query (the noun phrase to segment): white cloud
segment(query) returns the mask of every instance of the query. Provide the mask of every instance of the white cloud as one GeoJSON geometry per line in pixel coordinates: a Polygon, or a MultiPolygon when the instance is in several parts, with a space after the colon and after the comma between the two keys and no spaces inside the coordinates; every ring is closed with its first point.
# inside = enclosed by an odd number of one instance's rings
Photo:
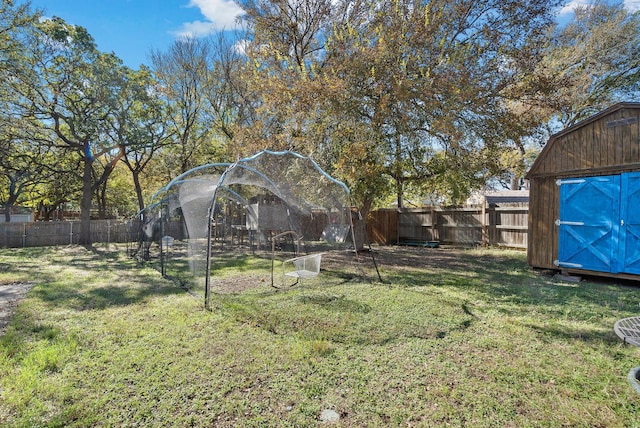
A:
{"type": "Polygon", "coordinates": [[[640,0],[625,0],[624,3],[626,8],[631,12],[635,12],[640,11],[640,0]]]}
{"type": "MultiPolygon", "coordinates": [[[[588,0],[572,0],[564,6],[558,13],[558,16],[565,16],[573,13],[575,8],[579,6],[586,6],[592,2],[588,0]]],[[[624,5],[627,10],[632,13],[640,10],[640,0],[624,0],[624,5]]]]}
{"type": "Polygon", "coordinates": [[[195,37],[204,36],[225,29],[233,29],[236,25],[236,18],[244,13],[242,9],[232,0],[190,0],[188,7],[197,7],[205,18],[203,21],[187,22],[183,24],[181,29],[173,33],[179,36],[186,36],[195,37]]]}
{"type": "Polygon", "coordinates": [[[579,6],[585,6],[590,3],[589,2],[588,0],[572,0],[563,7],[562,7],[558,13],[559,16],[563,16],[568,15],[573,13],[575,8],[579,6]]]}
{"type": "Polygon", "coordinates": [[[246,54],[247,49],[250,43],[249,40],[243,39],[238,41],[234,44],[234,50],[238,53],[243,55],[246,54]]]}

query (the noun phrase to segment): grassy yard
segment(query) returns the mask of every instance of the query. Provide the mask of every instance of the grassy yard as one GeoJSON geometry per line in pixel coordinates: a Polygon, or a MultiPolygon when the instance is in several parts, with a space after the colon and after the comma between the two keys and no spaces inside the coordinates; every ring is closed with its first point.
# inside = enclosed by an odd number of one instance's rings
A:
{"type": "MultiPolygon", "coordinates": [[[[640,397],[627,382],[627,371],[640,364],[640,349],[625,345],[612,333],[615,320],[640,313],[640,287],[599,282],[564,283],[528,268],[523,252],[499,250],[456,250],[409,248],[380,248],[378,253],[384,284],[331,280],[340,274],[330,270],[305,285],[304,293],[297,287],[277,292],[262,281],[237,293],[215,294],[211,313],[203,309],[203,303],[150,268],[140,267],[121,252],[70,247],[0,251],[0,285],[29,281],[35,284],[19,307],[0,342],[0,426],[88,427],[93,426],[302,427],[319,426],[321,411],[331,408],[341,417],[335,426],[358,427],[421,426],[515,427],[640,427],[640,397]]],[[[238,274],[247,276],[246,262],[238,274]]]]}

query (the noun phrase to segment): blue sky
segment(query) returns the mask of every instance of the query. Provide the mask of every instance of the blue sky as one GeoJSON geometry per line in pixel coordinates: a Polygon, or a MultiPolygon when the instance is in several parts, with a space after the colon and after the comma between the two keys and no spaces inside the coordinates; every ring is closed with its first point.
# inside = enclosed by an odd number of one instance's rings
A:
{"type": "Polygon", "coordinates": [[[222,29],[231,29],[234,24],[234,18],[242,12],[233,1],[222,0],[42,0],[31,0],[32,7],[44,10],[44,15],[48,17],[57,16],[63,19],[68,23],[85,27],[94,38],[100,51],[113,52],[128,66],[137,70],[140,64],[150,64],[149,55],[152,49],[166,50],[177,37],[188,35],[203,36],[214,33],[222,29]]]}
{"type": "MultiPolygon", "coordinates": [[[[32,6],[45,10],[45,16],[58,16],[68,23],[85,27],[96,41],[101,51],[113,52],[124,61],[127,66],[137,69],[140,64],[150,64],[149,55],[152,49],[165,51],[177,37],[188,35],[193,36],[205,36],[223,29],[231,29],[234,25],[234,18],[242,12],[232,0],[46,0],[32,0],[32,6]]],[[[563,18],[570,14],[576,4],[586,4],[588,0],[571,0],[560,13],[563,18]]],[[[626,7],[631,11],[640,11],[640,0],[624,0],[626,7]]]]}

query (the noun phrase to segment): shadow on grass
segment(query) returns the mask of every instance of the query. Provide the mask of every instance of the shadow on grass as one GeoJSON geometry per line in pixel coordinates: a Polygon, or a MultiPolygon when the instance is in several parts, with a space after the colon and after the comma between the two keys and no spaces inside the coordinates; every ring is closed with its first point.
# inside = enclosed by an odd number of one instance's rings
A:
{"type": "Polygon", "coordinates": [[[531,329],[532,333],[544,337],[551,337],[565,341],[602,342],[614,344],[618,340],[612,329],[614,320],[638,313],[638,283],[601,278],[589,278],[577,283],[565,282],[555,278],[552,273],[537,271],[527,266],[524,254],[496,251],[490,253],[479,251],[428,251],[418,252],[414,250],[400,256],[399,263],[389,268],[392,283],[415,290],[446,288],[471,300],[481,301],[489,310],[520,320],[520,325],[531,329]]]}
{"type": "Polygon", "coordinates": [[[104,251],[93,248],[84,250],[80,247],[70,247],[62,250],[60,256],[54,260],[50,260],[47,268],[38,272],[38,285],[32,289],[30,296],[39,299],[47,305],[67,308],[79,311],[101,309],[113,306],[125,306],[139,303],[150,297],[185,293],[176,285],[163,279],[157,271],[143,268],[130,259],[125,258],[122,253],[113,251],[104,251]]]}
{"type": "Polygon", "coordinates": [[[471,251],[428,250],[422,255],[413,251],[399,258],[401,263],[390,267],[387,275],[392,283],[407,287],[450,287],[473,294],[486,300],[500,302],[503,309],[508,311],[510,307],[544,306],[577,309],[583,306],[609,308],[622,311],[634,310],[640,300],[632,301],[633,296],[639,289],[637,283],[620,284],[617,280],[608,281],[603,279],[596,281],[591,279],[577,283],[568,283],[557,280],[550,274],[536,271],[528,266],[523,253],[510,256],[508,252],[496,251],[494,255],[471,251]],[[406,268],[413,269],[408,274],[406,268]]]}
{"type": "Polygon", "coordinates": [[[350,272],[338,270],[336,269],[322,268],[320,273],[325,280],[333,284],[364,283],[374,283],[377,281],[372,277],[368,275],[359,272],[350,272]]]}
{"type": "Polygon", "coordinates": [[[26,354],[24,352],[26,343],[42,342],[53,343],[66,336],[59,327],[50,323],[43,323],[38,315],[34,317],[32,311],[19,309],[13,314],[12,321],[4,333],[0,337],[0,353],[10,358],[22,359],[26,354]]]}
{"type": "Polygon", "coordinates": [[[604,334],[601,330],[592,328],[578,327],[572,328],[565,325],[540,325],[532,323],[523,324],[543,337],[550,337],[556,339],[560,339],[564,341],[571,341],[576,340],[584,342],[590,342],[594,343],[599,342],[604,342],[612,344],[621,343],[620,339],[615,334],[612,329],[604,334]]]}
{"type": "Polygon", "coordinates": [[[457,302],[435,301],[428,295],[416,293],[404,294],[398,298],[395,289],[382,285],[371,285],[370,295],[362,295],[362,284],[358,284],[361,290],[352,292],[349,287],[335,286],[329,288],[340,295],[326,294],[327,287],[322,287],[324,291],[313,288],[295,294],[249,295],[219,296],[219,309],[237,321],[267,331],[272,334],[297,337],[306,340],[320,340],[353,345],[383,345],[413,338],[433,340],[442,339],[454,332],[470,328],[477,319],[465,304],[457,302]]]}
{"type": "Polygon", "coordinates": [[[361,313],[365,314],[370,312],[372,309],[370,305],[356,301],[352,299],[348,299],[343,296],[315,295],[312,295],[303,299],[303,303],[308,303],[316,305],[330,311],[346,311],[354,313],[361,313]]]}
{"type": "Polygon", "coordinates": [[[142,286],[138,285],[134,289],[128,288],[124,285],[118,286],[103,286],[93,287],[85,291],[78,291],[73,285],[69,286],[57,284],[53,286],[42,286],[35,289],[33,295],[50,305],[67,308],[79,311],[92,310],[99,310],[115,306],[126,306],[140,303],[148,298],[152,296],[163,296],[184,293],[184,290],[174,286],[168,287],[160,287],[152,285],[148,286],[142,286]]]}

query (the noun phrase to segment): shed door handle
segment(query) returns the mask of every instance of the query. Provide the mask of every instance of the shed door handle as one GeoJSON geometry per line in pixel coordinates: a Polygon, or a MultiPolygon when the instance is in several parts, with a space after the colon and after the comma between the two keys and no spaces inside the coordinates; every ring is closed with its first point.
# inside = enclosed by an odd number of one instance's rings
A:
{"type": "Polygon", "coordinates": [[[554,221],[556,226],[564,225],[579,226],[583,226],[584,224],[584,222],[570,221],[562,221],[558,219],[554,221]]]}

